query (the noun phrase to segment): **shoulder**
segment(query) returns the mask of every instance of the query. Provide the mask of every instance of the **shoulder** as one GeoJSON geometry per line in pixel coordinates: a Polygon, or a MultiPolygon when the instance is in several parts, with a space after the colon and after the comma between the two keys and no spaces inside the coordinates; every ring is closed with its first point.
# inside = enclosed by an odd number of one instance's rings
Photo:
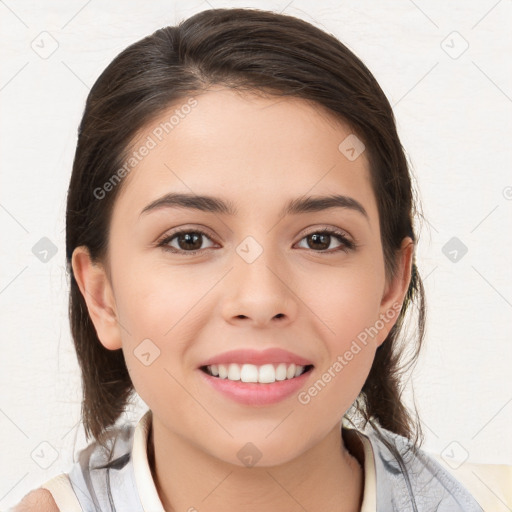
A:
{"type": "Polygon", "coordinates": [[[391,507],[392,503],[398,504],[398,510],[410,509],[410,502],[416,503],[417,510],[435,510],[442,506],[445,510],[465,512],[482,512],[481,506],[469,490],[450,472],[445,468],[432,456],[407,438],[383,428],[379,427],[365,433],[372,443],[377,479],[377,486],[381,488],[381,492],[386,492],[391,496],[388,500],[391,507]]]}
{"type": "Polygon", "coordinates": [[[14,508],[10,509],[10,512],[60,512],[60,510],[57,506],[50,491],[42,488],[38,488],[28,493],[14,508]]]}

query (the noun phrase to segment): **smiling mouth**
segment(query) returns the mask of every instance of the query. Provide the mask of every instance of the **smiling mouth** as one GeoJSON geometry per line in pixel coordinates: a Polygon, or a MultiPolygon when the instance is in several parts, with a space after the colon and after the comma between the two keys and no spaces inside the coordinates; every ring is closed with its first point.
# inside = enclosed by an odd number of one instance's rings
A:
{"type": "Polygon", "coordinates": [[[210,376],[215,378],[233,381],[239,381],[247,383],[254,383],[267,384],[296,378],[312,370],[313,365],[308,365],[304,366],[284,363],[258,365],[229,363],[231,364],[219,364],[215,365],[201,366],[200,370],[210,376]]]}

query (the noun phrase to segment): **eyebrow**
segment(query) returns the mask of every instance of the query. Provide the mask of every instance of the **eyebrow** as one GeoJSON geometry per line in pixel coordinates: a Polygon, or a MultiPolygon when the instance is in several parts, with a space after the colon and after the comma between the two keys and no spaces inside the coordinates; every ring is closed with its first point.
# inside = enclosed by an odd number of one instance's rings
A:
{"type": "MultiPolygon", "coordinates": [[[[152,202],[142,209],[139,216],[146,214],[152,211],[164,208],[180,208],[196,210],[212,213],[234,216],[237,214],[238,210],[232,202],[211,196],[190,194],[186,193],[168,193],[152,202]]],[[[334,208],[340,208],[352,210],[360,213],[369,220],[368,214],[362,204],[356,200],[348,196],[336,195],[322,196],[302,197],[294,199],[288,202],[280,213],[280,217],[287,215],[294,215],[312,212],[316,212],[334,208]]]]}

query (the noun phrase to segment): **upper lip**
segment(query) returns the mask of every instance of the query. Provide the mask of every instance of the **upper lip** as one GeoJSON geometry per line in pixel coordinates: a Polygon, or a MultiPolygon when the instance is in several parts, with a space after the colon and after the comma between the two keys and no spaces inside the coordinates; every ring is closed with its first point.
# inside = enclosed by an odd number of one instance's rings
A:
{"type": "Polygon", "coordinates": [[[275,363],[285,363],[289,364],[293,363],[302,366],[313,365],[310,361],[298,355],[286,350],[279,348],[271,348],[261,351],[249,349],[233,350],[222,353],[210,358],[202,363],[199,367],[213,365],[234,363],[241,364],[248,364],[259,365],[275,363]]]}

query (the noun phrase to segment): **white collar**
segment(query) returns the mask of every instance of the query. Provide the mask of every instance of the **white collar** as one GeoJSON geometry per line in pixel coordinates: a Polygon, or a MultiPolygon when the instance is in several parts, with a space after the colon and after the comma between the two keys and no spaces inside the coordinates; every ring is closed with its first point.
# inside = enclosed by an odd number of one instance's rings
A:
{"type": "Polygon", "coordinates": [[[152,415],[152,411],[148,410],[142,417],[136,425],[133,440],[132,454],[133,460],[133,467],[137,489],[144,512],[165,512],[164,508],[160,500],[152,475],[148,460],[147,451],[147,446],[148,436],[151,425],[152,415]]]}

